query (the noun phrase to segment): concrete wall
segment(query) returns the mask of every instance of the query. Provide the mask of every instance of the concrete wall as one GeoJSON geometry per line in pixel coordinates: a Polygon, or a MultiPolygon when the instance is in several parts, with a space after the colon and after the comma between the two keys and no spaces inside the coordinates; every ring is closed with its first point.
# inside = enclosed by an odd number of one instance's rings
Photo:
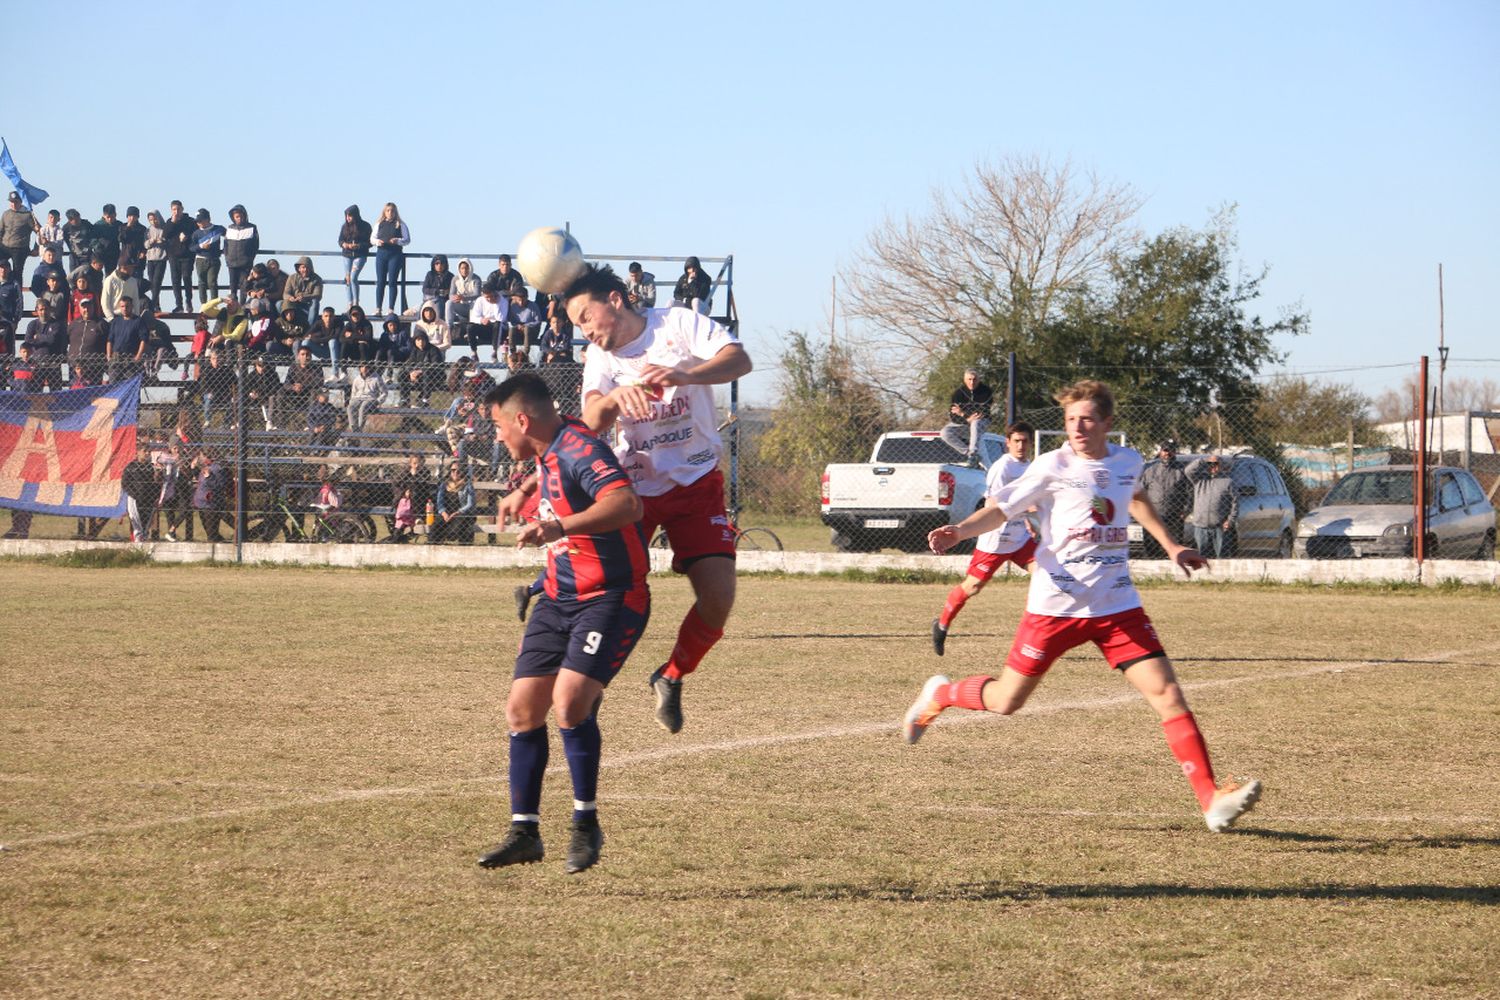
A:
{"type": "MultiPolygon", "coordinates": [[[[1402,582],[1432,586],[1445,581],[1500,586],[1500,562],[1433,560],[1420,567],[1410,559],[1324,560],[1276,560],[1230,559],[1215,561],[1210,572],[1194,575],[1194,581],[1278,583],[1402,582]]],[[[364,544],[356,545],[266,543],[246,543],[243,547],[244,563],[350,567],[388,566],[438,568],[539,569],[545,565],[545,554],[539,549],[518,550],[507,545],[449,546],[364,544]]],[[[743,572],[774,571],[811,574],[857,569],[870,571],[895,568],[934,571],[961,578],[969,557],[955,556],[748,551],[739,553],[738,566],[743,572]]],[[[164,562],[235,562],[234,544],[182,543],[139,545],[154,560],[164,562]]],[[[118,549],[138,548],[129,543],[39,540],[0,540],[0,556],[44,556],[91,548],[118,549]]],[[[1164,561],[1132,561],[1132,571],[1137,579],[1170,577],[1183,580],[1182,573],[1164,561]]],[[[651,550],[653,572],[670,572],[670,552],[651,550]]]]}

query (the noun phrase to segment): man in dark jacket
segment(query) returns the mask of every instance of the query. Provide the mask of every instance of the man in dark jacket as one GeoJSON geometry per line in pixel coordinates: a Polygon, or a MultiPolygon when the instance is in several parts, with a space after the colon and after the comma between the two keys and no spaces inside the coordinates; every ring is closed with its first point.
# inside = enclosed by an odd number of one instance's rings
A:
{"type": "Polygon", "coordinates": [[[0,258],[0,320],[7,322],[12,330],[18,326],[22,311],[22,288],[16,277],[17,272],[9,259],[0,258]]]}
{"type": "Polygon", "coordinates": [[[275,429],[277,415],[276,404],[282,388],[282,383],[274,367],[270,365],[266,357],[262,355],[256,357],[251,371],[246,375],[246,407],[259,407],[267,431],[275,429]]]}
{"type": "Polygon", "coordinates": [[[171,215],[162,225],[166,243],[165,248],[171,272],[171,282],[174,299],[174,312],[190,311],[192,307],[193,284],[192,265],[195,247],[193,238],[197,227],[193,219],[185,213],[183,203],[175,199],[171,204],[171,215]]]}
{"type": "Polygon", "coordinates": [[[419,407],[425,407],[429,405],[431,395],[443,386],[444,376],[443,372],[444,352],[429,342],[426,331],[418,330],[413,336],[413,348],[405,363],[400,379],[399,392],[402,406],[407,406],[414,394],[419,407]]]}
{"type": "Polygon", "coordinates": [[[90,385],[99,384],[103,373],[105,348],[108,341],[108,328],[97,312],[96,300],[91,299],[82,303],[82,316],[68,325],[68,358],[72,381],[90,385]]]}
{"type": "Polygon", "coordinates": [[[249,220],[244,205],[236,204],[229,211],[230,223],[225,229],[224,262],[228,270],[228,284],[234,295],[239,293],[259,251],[260,241],[258,229],[249,220]]]}
{"type": "Polygon", "coordinates": [[[970,368],[965,370],[962,383],[951,396],[949,422],[941,431],[942,439],[957,451],[966,455],[966,460],[971,467],[979,467],[979,444],[989,425],[993,394],[989,386],[979,381],[977,370],[970,368]]]}
{"type": "Polygon", "coordinates": [[[712,286],[709,278],[702,270],[700,261],[695,255],[685,259],[683,274],[679,278],[674,288],[673,305],[691,309],[706,315],[709,309],[709,301],[712,286]]]}
{"type": "Polygon", "coordinates": [[[120,227],[119,236],[122,255],[128,258],[137,274],[144,274],[145,252],[145,244],[148,233],[147,229],[140,221],[140,209],[135,206],[127,206],[125,223],[120,227]]]}
{"type": "Polygon", "coordinates": [[[132,541],[139,543],[150,541],[151,525],[160,491],[146,444],[139,444],[136,458],[124,467],[121,477],[121,487],[127,498],[127,510],[132,530],[132,541]]]}
{"type": "Polygon", "coordinates": [[[213,415],[217,412],[225,413],[227,423],[233,412],[236,381],[234,368],[227,363],[219,349],[209,349],[209,365],[201,369],[199,380],[199,390],[203,404],[203,425],[206,429],[212,422],[213,415]]]}
{"type": "Polygon", "coordinates": [[[121,250],[120,232],[124,224],[117,218],[114,204],[108,203],[102,207],[101,219],[93,223],[93,253],[110,264],[118,261],[121,250]]]}
{"type": "MultiPolygon", "coordinates": [[[[1182,469],[1176,462],[1177,446],[1174,440],[1165,440],[1158,445],[1157,462],[1147,465],[1140,477],[1140,485],[1173,538],[1181,540],[1186,519],[1190,510],[1192,487],[1182,469]]],[[[1164,558],[1164,553],[1159,544],[1147,532],[1144,543],[1146,558],[1164,558]]]]}
{"type": "Polygon", "coordinates": [[[69,255],[68,268],[70,272],[87,265],[93,251],[93,225],[82,219],[79,210],[70,208],[65,213],[67,221],[63,224],[63,236],[69,255]]]}
{"type": "Polygon", "coordinates": [[[319,386],[315,392],[315,400],[308,409],[307,422],[307,429],[311,435],[310,442],[313,446],[331,447],[336,444],[339,436],[338,411],[330,402],[328,388],[319,386]]]}
{"type": "Polygon", "coordinates": [[[305,346],[298,349],[296,363],[289,367],[280,395],[283,406],[279,406],[276,421],[280,427],[295,427],[306,422],[306,416],[317,391],[324,386],[324,370],[314,363],[310,349],[305,346]]]}
{"type": "Polygon", "coordinates": [[[29,286],[33,296],[39,299],[47,292],[47,276],[54,274],[59,278],[59,287],[65,287],[67,278],[67,272],[58,260],[56,251],[50,247],[41,250],[41,260],[35,269],[29,286]]]}
{"type": "Polygon", "coordinates": [[[109,322],[109,336],[106,346],[106,359],[109,366],[111,383],[117,382],[129,377],[139,371],[140,363],[145,351],[148,328],[143,318],[135,313],[133,297],[126,295],[118,300],[116,313],[109,322]]]}
{"type": "Polygon", "coordinates": [[[485,287],[493,286],[498,289],[501,300],[508,302],[511,296],[518,293],[525,297],[525,280],[523,275],[512,267],[512,261],[508,254],[499,255],[497,269],[491,272],[485,282],[485,287]]]}

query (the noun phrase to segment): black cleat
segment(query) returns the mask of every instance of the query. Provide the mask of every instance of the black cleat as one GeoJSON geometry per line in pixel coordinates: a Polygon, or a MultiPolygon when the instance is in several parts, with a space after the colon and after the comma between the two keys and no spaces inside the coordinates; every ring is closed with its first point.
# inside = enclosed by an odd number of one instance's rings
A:
{"type": "Polygon", "coordinates": [[[514,597],[519,620],[524,623],[526,621],[527,613],[532,596],[529,585],[518,585],[514,591],[514,597]]]}
{"type": "Polygon", "coordinates": [[[670,733],[675,734],[681,730],[684,722],[681,701],[682,681],[669,679],[664,676],[665,664],[652,674],[648,682],[656,697],[655,717],[659,724],[670,733]]]}
{"type": "Polygon", "coordinates": [[[572,832],[566,859],[565,870],[567,874],[575,874],[587,870],[598,862],[604,839],[602,830],[596,818],[585,820],[573,820],[572,825],[572,832]]]}
{"type": "Polygon", "coordinates": [[[540,862],[544,857],[544,845],[534,825],[513,823],[505,839],[495,848],[481,856],[477,863],[482,867],[493,868],[540,862]]]}
{"type": "Polygon", "coordinates": [[[941,625],[939,620],[935,619],[932,624],[932,628],[931,632],[933,648],[938,656],[944,656],[947,629],[941,625]]]}

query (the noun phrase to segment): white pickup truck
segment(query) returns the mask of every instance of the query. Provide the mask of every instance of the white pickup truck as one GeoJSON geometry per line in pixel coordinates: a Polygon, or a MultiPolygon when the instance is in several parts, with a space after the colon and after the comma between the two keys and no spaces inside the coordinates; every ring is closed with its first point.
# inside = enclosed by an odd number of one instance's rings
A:
{"type": "MultiPolygon", "coordinates": [[[[911,552],[926,551],[926,534],[942,524],[957,523],[983,505],[986,469],[1004,453],[1004,440],[999,434],[984,434],[980,447],[981,468],[968,467],[961,456],[933,430],[886,433],[877,439],[869,464],[836,464],[827,466],[822,474],[821,519],[832,531],[832,544],[841,551],[856,552],[892,547],[911,552]]],[[[961,546],[965,552],[972,548],[972,540],[961,546]]]]}

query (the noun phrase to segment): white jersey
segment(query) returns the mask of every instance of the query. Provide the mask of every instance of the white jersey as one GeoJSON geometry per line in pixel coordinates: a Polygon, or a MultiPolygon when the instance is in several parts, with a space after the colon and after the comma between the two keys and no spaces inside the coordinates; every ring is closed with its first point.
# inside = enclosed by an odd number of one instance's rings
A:
{"type": "MultiPolygon", "coordinates": [[[[638,494],[649,497],[659,496],[678,486],[689,485],[715,469],[721,449],[712,385],[664,386],[661,398],[653,403],[651,415],[639,420],[620,415],[615,452],[638,494]]],[[[686,308],[646,309],[644,330],[634,341],[611,353],[592,346],[588,349],[582,380],[582,395],[585,402],[591,393],[609,394],[616,387],[637,380],[647,365],[675,368],[713,358],[723,348],[739,341],[727,328],[686,308]]]]}
{"type": "MultiPolygon", "coordinates": [[[[981,552],[996,554],[1004,554],[1016,551],[1026,544],[1031,535],[1022,518],[1018,517],[1013,520],[1007,520],[1001,528],[981,534],[976,542],[976,549],[981,552]]],[[[1018,459],[1007,453],[990,466],[986,477],[985,497],[998,499],[1001,489],[1021,476],[1029,466],[1028,462],[1018,459]]]]}
{"type": "Polygon", "coordinates": [[[1110,444],[1105,458],[1093,461],[1080,456],[1067,444],[1038,458],[1019,479],[1001,489],[997,502],[1008,518],[1018,518],[1031,507],[1038,507],[1041,531],[1027,604],[1028,613],[1054,617],[1099,618],[1139,607],[1142,603],[1128,570],[1128,508],[1137,491],[1144,460],[1135,450],[1110,444]]]}

